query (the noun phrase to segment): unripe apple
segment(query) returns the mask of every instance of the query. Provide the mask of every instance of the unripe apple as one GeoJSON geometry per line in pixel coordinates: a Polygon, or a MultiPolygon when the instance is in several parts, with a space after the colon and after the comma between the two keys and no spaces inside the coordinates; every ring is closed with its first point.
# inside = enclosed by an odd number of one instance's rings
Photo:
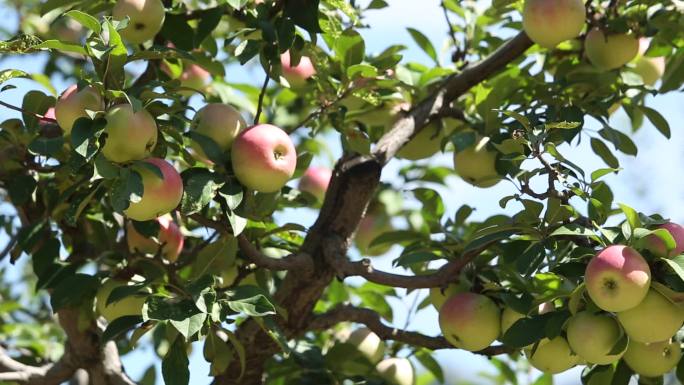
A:
{"type": "Polygon", "coordinates": [[[454,154],[454,165],[456,173],[465,181],[477,187],[484,188],[490,187],[495,185],[502,179],[496,170],[496,153],[486,148],[486,140],[481,140],[480,142],[454,154]]]}
{"type": "Polygon", "coordinates": [[[57,101],[55,108],[55,117],[59,125],[63,130],[65,135],[69,135],[73,127],[74,122],[81,117],[89,117],[85,110],[100,111],[104,109],[103,99],[97,89],[91,86],[88,86],[79,91],[75,84],[66,89],[57,101]]]}
{"type": "Polygon", "coordinates": [[[146,296],[136,295],[128,296],[117,301],[108,304],[108,299],[112,291],[118,287],[133,284],[129,282],[112,279],[108,279],[99,288],[96,295],[96,308],[99,314],[110,322],[118,318],[125,316],[137,316],[141,315],[143,305],[146,299],[146,296]]]}
{"type": "Polygon", "coordinates": [[[449,284],[444,290],[440,287],[436,287],[430,288],[429,295],[430,302],[438,311],[444,303],[452,296],[456,294],[465,291],[460,285],[456,284],[449,284]]]}
{"type": "Polygon", "coordinates": [[[161,30],[165,17],[165,11],[164,6],[161,0],[118,0],[112,11],[112,15],[115,20],[123,20],[128,16],[130,19],[127,27],[119,32],[122,38],[128,42],[134,44],[139,44],[151,39],[161,30]]]}
{"type": "Polygon", "coordinates": [[[135,165],[134,168],[141,176],[144,188],[142,199],[136,203],[131,202],[129,206],[124,212],[129,218],[139,221],[144,221],[151,220],[168,213],[177,207],[180,202],[183,192],[183,182],[180,175],[171,164],[162,159],[156,158],[149,158],[143,161],[158,167],[162,174],[163,178],[160,178],[156,173],[141,165],[135,165]]]}
{"type": "Polygon", "coordinates": [[[684,227],[675,223],[669,222],[658,226],[658,229],[664,229],[668,231],[675,241],[675,249],[668,251],[666,245],[662,240],[655,235],[646,236],[645,243],[646,248],[658,257],[665,258],[675,256],[684,253],[684,227]]]}
{"type": "MultiPolygon", "coordinates": [[[[626,352],[623,358],[625,362],[636,374],[648,377],[658,377],[671,371],[677,366],[681,356],[681,347],[679,342],[673,341],[665,341],[649,344],[645,344],[634,341],[630,341],[626,352]]],[[[650,325],[654,328],[658,325],[650,325]]]]}
{"type": "Polygon", "coordinates": [[[172,217],[167,214],[156,219],[159,224],[159,231],[156,237],[157,241],[144,236],[135,230],[135,227],[129,222],[127,225],[127,243],[130,251],[135,253],[135,251],[147,254],[155,254],[161,250],[161,256],[170,262],[175,262],[183,249],[184,237],[179,227],[173,221],[172,217]]]}
{"type": "Polygon", "coordinates": [[[466,292],[453,295],[443,304],[439,311],[439,324],[443,335],[455,347],[471,351],[479,351],[489,346],[500,335],[501,327],[501,315],[498,306],[489,298],[480,294],[466,292]]]}
{"type": "Polygon", "coordinates": [[[360,253],[364,256],[377,256],[385,254],[391,247],[391,244],[385,243],[380,245],[370,246],[371,242],[381,235],[394,230],[387,215],[381,214],[368,214],[360,220],[355,236],[355,244],[360,253]]]}
{"type": "Polygon", "coordinates": [[[376,366],[376,370],[381,377],[391,385],[414,385],[414,370],[412,365],[408,359],[402,358],[389,358],[379,362],[376,366]]]}
{"type": "Polygon", "coordinates": [[[300,87],[306,84],[307,79],[316,74],[316,70],[310,58],[306,56],[301,56],[299,63],[295,66],[291,66],[291,60],[289,51],[287,51],[281,55],[282,73],[285,78],[292,87],[300,87]]]}
{"type": "Polygon", "coordinates": [[[606,314],[593,314],[588,311],[582,311],[571,317],[568,323],[567,334],[567,339],[570,346],[574,352],[578,354],[581,358],[592,364],[607,365],[620,359],[624,352],[613,355],[609,354],[613,348],[621,338],[621,330],[617,321],[612,317],[606,314]]]}
{"type": "Polygon", "coordinates": [[[520,313],[516,311],[512,308],[507,305],[502,312],[501,321],[501,334],[504,335],[511,326],[516,322],[521,319],[526,317],[525,314],[520,313]]]}
{"type": "Polygon", "coordinates": [[[113,162],[122,163],[146,158],[150,155],[156,144],[158,132],[156,123],[153,117],[144,109],[134,112],[132,106],[127,104],[120,104],[110,108],[107,112],[105,116],[107,123],[104,129],[107,137],[102,153],[107,159],[113,162]]]}
{"type": "Polygon", "coordinates": [[[438,124],[431,124],[425,127],[417,134],[397,152],[397,156],[404,159],[412,160],[416,160],[428,158],[432,156],[441,150],[441,146],[443,139],[449,136],[453,132],[453,127],[442,127],[438,124]]]}
{"type": "Polygon", "coordinates": [[[650,44],[649,40],[645,38],[641,38],[639,41],[639,54],[632,64],[632,70],[641,76],[644,84],[652,86],[661,78],[665,71],[666,62],[664,57],[649,57],[643,56],[648,49],[650,44]]]}
{"type": "Polygon", "coordinates": [[[325,167],[314,167],[307,168],[307,170],[299,181],[299,190],[307,192],[316,197],[319,202],[323,202],[328,186],[332,176],[332,170],[325,167]]]}
{"type": "MultiPolygon", "coordinates": [[[[191,124],[190,128],[198,133],[203,135],[213,140],[221,150],[228,151],[231,147],[233,142],[238,134],[248,126],[238,110],[229,105],[220,103],[210,103],[201,108],[195,115],[191,124]]],[[[193,143],[192,149],[202,158],[207,158],[203,150],[197,143],[193,143]]]]}
{"type": "Polygon", "coordinates": [[[543,47],[551,49],[561,42],[577,37],[584,27],[586,14],[585,6],[583,0],[526,0],[523,9],[523,26],[524,30],[531,40],[543,47]]]}
{"type": "Polygon", "coordinates": [[[585,53],[592,64],[598,68],[605,70],[616,69],[626,64],[635,58],[638,52],[639,47],[639,43],[637,38],[630,34],[611,34],[607,35],[597,28],[593,28],[587,35],[585,41],[585,53]]]}
{"type": "Polygon", "coordinates": [[[593,257],[587,266],[585,273],[585,283],[589,295],[599,308],[606,311],[617,312],[628,310],[638,305],[647,295],[651,279],[651,274],[649,266],[642,256],[635,250],[627,246],[621,245],[614,245],[606,248],[593,257]]]}
{"type": "Polygon", "coordinates": [[[410,110],[411,104],[399,97],[397,97],[386,101],[381,105],[362,113],[353,115],[353,119],[362,123],[367,126],[371,127],[382,126],[387,130],[392,126],[401,115],[402,112],[406,112],[410,110]]]}
{"type": "Polygon", "coordinates": [[[369,329],[364,327],[353,331],[343,342],[356,346],[360,353],[369,360],[372,364],[375,364],[383,358],[385,350],[385,343],[373,332],[369,329]]]}
{"type": "Polygon", "coordinates": [[[234,140],[231,152],[232,164],[235,175],[242,184],[250,189],[266,193],[278,192],[292,176],[296,167],[297,157],[296,150],[292,141],[286,132],[276,126],[268,124],[259,124],[242,131],[234,140]]]}
{"type": "Polygon", "coordinates": [[[579,361],[579,357],[573,353],[568,343],[565,338],[559,336],[550,340],[544,339],[539,342],[537,349],[533,353],[531,348],[526,350],[525,352],[531,365],[543,373],[555,374],[563,372],[577,365],[579,361]]]}
{"type": "Polygon", "coordinates": [[[619,320],[630,339],[638,342],[647,343],[657,342],[667,340],[674,336],[684,322],[684,312],[667,298],[654,289],[650,289],[644,299],[635,307],[617,314],[619,320]]]}

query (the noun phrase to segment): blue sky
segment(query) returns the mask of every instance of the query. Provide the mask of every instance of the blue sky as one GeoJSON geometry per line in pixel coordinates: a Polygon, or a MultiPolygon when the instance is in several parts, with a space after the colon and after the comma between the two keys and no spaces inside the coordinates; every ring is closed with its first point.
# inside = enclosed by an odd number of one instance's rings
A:
{"type": "MultiPolygon", "coordinates": [[[[684,221],[680,201],[684,196],[684,181],[674,175],[682,161],[684,137],[678,123],[684,120],[684,112],[677,103],[677,95],[672,93],[649,99],[648,104],[662,113],[672,126],[672,138],[669,142],[648,123],[632,137],[639,146],[639,156],[629,157],[616,153],[624,170],[618,174],[605,177],[614,190],[616,202],[622,202],[648,214],[656,212],[680,222],[684,221]]],[[[366,23],[373,28],[361,31],[366,41],[367,51],[378,52],[392,44],[403,44],[409,46],[404,59],[429,64],[430,60],[416,45],[406,31],[406,26],[417,28],[432,40],[443,61],[448,59],[450,53],[443,50],[447,30],[438,0],[415,1],[407,0],[392,0],[389,8],[368,13],[366,23]]],[[[516,191],[511,184],[503,182],[493,188],[481,189],[470,186],[456,177],[448,179],[448,187],[439,189],[447,207],[447,215],[452,215],[457,208],[466,203],[476,208],[474,219],[482,219],[497,213],[514,212],[520,209],[512,204],[504,211],[497,205],[500,198],[516,191]]],[[[479,372],[491,369],[486,359],[461,351],[437,351],[436,356],[449,371],[449,383],[465,379],[476,379],[479,372]]],[[[588,148],[587,139],[577,149],[566,148],[563,154],[589,172],[606,165],[588,148]]],[[[134,379],[138,379],[151,362],[152,350],[140,349],[124,357],[124,366],[134,379]]],[[[410,322],[409,328],[433,335],[438,334],[437,313],[430,309],[419,312],[410,322]]],[[[208,383],[208,366],[201,356],[201,346],[196,346],[191,361],[191,384],[208,383]]],[[[9,57],[0,61],[0,69],[18,68],[28,72],[38,72],[42,62],[34,57],[9,57]]],[[[0,100],[20,106],[22,96],[30,89],[41,89],[36,83],[26,80],[14,80],[17,89],[0,93],[0,100]]],[[[276,218],[279,223],[297,221],[305,225],[314,223],[316,212],[307,209],[288,210],[276,218]]],[[[395,311],[395,325],[402,326],[415,295],[424,296],[426,291],[418,291],[402,300],[390,299],[395,311]]],[[[256,84],[262,81],[261,71],[232,69],[228,73],[228,81],[233,77],[256,84]]],[[[374,259],[374,263],[381,268],[392,271],[391,261],[401,251],[395,247],[386,256],[374,259]]],[[[611,120],[612,126],[625,132],[629,132],[629,121],[621,109],[611,120]]],[[[404,161],[393,160],[385,169],[382,177],[384,181],[391,182],[404,161]]],[[[576,370],[565,373],[559,383],[577,383],[580,373],[576,370]]],[[[452,166],[451,156],[443,155],[429,161],[437,164],[452,166]]],[[[20,114],[0,107],[0,121],[20,114]]],[[[4,8],[0,8],[0,18],[13,22],[17,18],[4,8]]],[[[55,79],[53,84],[60,92],[69,85],[55,79]]],[[[5,243],[7,238],[3,233],[0,237],[0,249],[5,243]]],[[[316,163],[332,166],[325,159],[316,159],[316,163]]],[[[601,128],[594,122],[589,122],[588,129],[601,128]]],[[[334,154],[339,155],[339,147],[333,146],[334,154]]]]}

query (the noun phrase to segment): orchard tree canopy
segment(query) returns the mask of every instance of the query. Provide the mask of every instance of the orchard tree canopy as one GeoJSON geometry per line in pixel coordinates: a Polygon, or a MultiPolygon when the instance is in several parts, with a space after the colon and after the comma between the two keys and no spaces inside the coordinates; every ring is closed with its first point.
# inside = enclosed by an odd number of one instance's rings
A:
{"type": "Polygon", "coordinates": [[[441,0],[447,55],[415,25],[407,30],[412,42],[386,35],[386,47],[377,53],[367,49],[361,31],[372,29],[365,15],[386,11],[385,0],[6,0],[21,22],[0,44],[3,57],[46,58],[42,72],[13,67],[0,71],[0,107],[21,116],[0,122],[0,222],[7,244],[0,248],[0,261],[10,262],[0,273],[0,378],[1,384],[153,384],[154,375],[134,380],[127,375],[119,356],[148,345],[159,357],[164,384],[188,385],[190,348],[199,344],[215,384],[371,384],[404,385],[444,383],[444,369],[433,355],[440,349],[464,349],[490,358],[500,383],[518,383],[516,369],[533,367],[545,373],[536,383],[551,383],[551,375],[583,365],[582,384],[659,384],[675,371],[684,382],[680,329],[684,322],[684,228],[670,221],[671,213],[645,213],[621,203],[604,178],[622,171],[617,154],[636,155],[639,148],[630,135],[649,121],[654,135],[671,136],[671,126],[658,111],[644,104],[648,97],[681,90],[684,82],[684,4],[676,0],[496,0],[482,2],[441,0]],[[449,212],[440,193],[454,175],[481,190],[506,183],[514,193],[486,203],[510,212],[475,221],[470,204],[449,212]],[[388,301],[424,289],[408,315],[438,311],[440,336],[413,330],[397,322],[388,301]],[[577,166],[577,148],[586,142],[605,165],[597,170],[577,166]],[[374,260],[393,246],[402,248],[391,271],[380,270],[374,260]],[[612,126],[608,116],[621,107],[631,120],[631,133],[612,126]],[[238,65],[258,73],[263,80],[254,85],[229,74],[238,65]],[[413,63],[403,56],[409,44],[420,46],[426,61],[413,63]],[[18,85],[34,84],[17,104],[2,97],[20,90],[18,85]],[[301,212],[316,212],[312,227],[297,222],[301,212]],[[341,148],[332,168],[323,167],[332,149],[341,148]],[[8,286],[9,276],[22,278],[22,288],[8,286]],[[382,171],[389,163],[401,164],[392,175],[382,171]],[[55,83],[70,85],[63,93],[55,83]]]}

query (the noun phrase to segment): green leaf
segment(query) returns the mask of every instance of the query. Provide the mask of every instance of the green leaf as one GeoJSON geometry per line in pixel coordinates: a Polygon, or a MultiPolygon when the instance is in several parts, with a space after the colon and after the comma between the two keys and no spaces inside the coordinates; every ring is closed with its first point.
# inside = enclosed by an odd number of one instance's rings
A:
{"type": "Polygon", "coordinates": [[[341,59],[341,64],[345,70],[351,66],[361,63],[363,61],[365,53],[365,43],[361,35],[353,29],[346,29],[335,41],[334,50],[341,59]]]}
{"type": "Polygon", "coordinates": [[[255,286],[239,286],[233,293],[230,299],[225,303],[234,311],[239,312],[250,316],[261,317],[276,314],[275,306],[272,303],[267,297],[267,293],[255,286]]]}
{"type": "Polygon", "coordinates": [[[612,153],[608,148],[603,141],[595,138],[591,138],[591,142],[590,140],[592,150],[610,167],[615,168],[619,168],[619,161],[612,153]]]}
{"type": "Polygon", "coordinates": [[[233,235],[236,236],[240,235],[246,227],[247,223],[247,219],[237,214],[233,211],[228,212],[228,219],[231,226],[233,235]]]}
{"type": "Polygon", "coordinates": [[[672,271],[674,271],[681,280],[684,281],[684,255],[680,255],[670,259],[666,258],[660,259],[670,267],[672,271]]]}
{"type": "Polygon", "coordinates": [[[222,183],[217,181],[217,176],[212,172],[205,168],[190,168],[181,173],[183,180],[184,189],[181,201],[181,212],[186,215],[196,213],[203,209],[214,197],[218,189],[221,187],[222,183]]]}
{"type": "Polygon", "coordinates": [[[13,204],[20,206],[32,200],[32,195],[37,186],[37,182],[32,176],[23,174],[24,175],[19,175],[11,179],[7,182],[7,192],[13,204]]]}
{"type": "Polygon", "coordinates": [[[86,300],[94,298],[96,292],[100,284],[98,279],[94,276],[78,273],[70,277],[64,279],[54,289],[50,297],[50,303],[54,312],[65,307],[74,306],[78,306],[86,300]]]}
{"type": "Polygon", "coordinates": [[[615,148],[626,154],[636,156],[639,151],[634,143],[628,136],[621,132],[606,126],[605,128],[599,131],[599,135],[605,139],[608,140],[614,144],[615,148]]]}
{"type": "Polygon", "coordinates": [[[55,9],[68,6],[74,4],[82,2],[84,0],[48,0],[40,6],[40,12],[41,16],[55,9]]]}
{"type": "Polygon", "coordinates": [[[219,191],[219,194],[224,198],[229,209],[233,210],[237,209],[240,204],[243,200],[244,192],[242,187],[238,184],[231,184],[224,184],[219,191]]]}
{"type": "Polygon", "coordinates": [[[124,316],[116,319],[107,325],[107,327],[103,333],[101,338],[103,342],[115,339],[119,336],[135,327],[138,324],[142,322],[142,317],[138,316],[124,316]]]}
{"type": "Polygon", "coordinates": [[[102,33],[101,32],[101,26],[96,18],[86,13],[82,12],[78,10],[71,10],[64,14],[70,17],[78,22],[85,27],[93,31],[98,34],[102,33]]]}
{"type": "Polygon", "coordinates": [[[144,188],[140,174],[132,169],[126,168],[121,168],[119,177],[113,183],[110,197],[113,208],[118,212],[122,212],[129,207],[131,202],[139,202],[144,192],[144,188]]]}
{"type": "Polygon", "coordinates": [[[226,3],[234,9],[236,10],[240,10],[247,4],[248,0],[224,0],[226,3]]]}
{"type": "Polygon", "coordinates": [[[71,43],[62,42],[58,40],[47,40],[43,42],[33,47],[33,48],[38,49],[42,49],[57,50],[61,52],[69,52],[78,54],[86,56],[87,52],[83,45],[71,43]]]}
{"type": "Polygon", "coordinates": [[[113,86],[119,89],[123,89],[124,81],[125,79],[124,66],[127,60],[128,51],[119,33],[112,23],[108,20],[105,22],[108,29],[109,36],[108,53],[106,57],[107,64],[106,73],[108,79],[113,79],[113,86]]]}
{"type": "Polygon", "coordinates": [[[617,203],[623,212],[632,231],[637,228],[641,227],[641,224],[638,213],[632,208],[622,203],[617,203]]]}
{"type": "MultiPolygon", "coordinates": [[[[632,370],[629,367],[624,360],[620,360],[618,363],[614,373],[613,378],[610,385],[628,385],[633,374],[632,370]]],[[[680,364],[684,361],[680,361],[680,364]]]]}
{"type": "Polygon", "coordinates": [[[51,138],[40,136],[32,140],[28,145],[28,149],[32,154],[53,157],[57,154],[62,150],[64,143],[64,137],[62,136],[51,138]]]}
{"type": "Polygon", "coordinates": [[[162,373],[165,385],[188,385],[190,377],[189,366],[189,361],[187,355],[187,348],[184,342],[180,338],[176,338],[175,342],[171,346],[162,361],[162,373]]]}
{"type": "Polygon", "coordinates": [[[506,332],[502,337],[502,341],[504,344],[514,348],[523,348],[540,340],[546,336],[545,329],[550,313],[534,316],[530,318],[522,318],[515,322],[506,332]]]}
{"type": "Polygon", "coordinates": [[[202,327],[208,315],[204,313],[198,313],[182,320],[178,321],[172,319],[170,322],[187,340],[201,330],[202,327]]]}
{"type": "Polygon", "coordinates": [[[442,369],[439,363],[433,356],[432,352],[424,350],[419,350],[415,355],[416,358],[429,372],[433,374],[436,379],[441,383],[445,382],[444,381],[444,374],[442,369]]]}
{"type": "Polygon", "coordinates": [[[295,24],[303,28],[313,35],[322,31],[319,22],[318,14],[319,12],[319,4],[320,0],[290,0],[285,3],[285,8],[284,12],[286,16],[290,17],[295,24]]]}
{"type": "Polygon", "coordinates": [[[669,124],[665,118],[656,110],[646,106],[640,105],[638,107],[649,120],[658,130],[662,135],[669,139],[670,139],[671,135],[671,130],[669,124]]]}
{"type": "Polygon", "coordinates": [[[614,172],[614,173],[618,173],[621,169],[617,168],[601,168],[603,169],[598,169],[592,172],[591,175],[591,181],[594,182],[604,176],[614,172]]]}
{"type": "Polygon", "coordinates": [[[143,320],[166,320],[183,321],[201,312],[200,311],[191,299],[170,299],[157,295],[153,295],[148,297],[143,307],[142,312],[143,320]]]}
{"type": "Polygon", "coordinates": [[[439,62],[436,50],[429,39],[425,35],[419,31],[413,28],[407,27],[407,30],[413,39],[424,52],[434,61],[437,66],[439,66],[439,62]]]}

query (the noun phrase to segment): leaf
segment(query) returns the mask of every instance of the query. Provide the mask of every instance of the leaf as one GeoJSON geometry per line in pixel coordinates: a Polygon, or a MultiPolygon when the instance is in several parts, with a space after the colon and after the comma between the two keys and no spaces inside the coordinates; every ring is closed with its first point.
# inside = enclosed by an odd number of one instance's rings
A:
{"type": "Polygon", "coordinates": [[[144,188],[140,174],[137,172],[128,168],[120,168],[120,176],[113,183],[110,197],[113,208],[118,212],[122,212],[129,207],[130,202],[139,202],[144,192],[144,188]]]}
{"type": "Polygon", "coordinates": [[[65,7],[77,3],[84,1],[82,0],[48,0],[40,6],[40,12],[41,16],[53,10],[61,7],[65,7]]]}
{"type": "Polygon", "coordinates": [[[682,281],[684,281],[684,255],[680,255],[671,259],[667,258],[660,259],[665,263],[677,274],[682,281]]]}
{"type": "Polygon", "coordinates": [[[108,19],[105,22],[107,26],[109,35],[108,48],[108,52],[106,58],[107,66],[107,70],[106,74],[108,79],[114,79],[114,86],[122,90],[125,79],[124,66],[127,60],[128,51],[119,33],[112,23],[108,19]]]}
{"type": "Polygon", "coordinates": [[[622,203],[618,203],[618,207],[619,206],[623,212],[632,231],[637,228],[641,227],[641,222],[640,222],[638,213],[632,208],[622,203]]]}
{"type": "Polygon", "coordinates": [[[78,273],[61,281],[54,289],[50,298],[50,302],[54,312],[65,307],[74,306],[78,306],[86,300],[94,298],[96,291],[100,285],[99,280],[94,276],[78,273]]]}
{"type": "Polygon", "coordinates": [[[181,173],[184,187],[181,202],[181,212],[186,215],[196,213],[202,210],[214,197],[218,189],[222,186],[223,182],[218,182],[217,177],[213,172],[205,168],[190,168],[181,173]]]}
{"type": "Polygon", "coordinates": [[[285,8],[284,12],[286,16],[290,17],[295,24],[303,28],[313,35],[322,31],[319,22],[318,14],[319,12],[319,4],[320,0],[290,0],[285,3],[285,8]]]}
{"type": "Polygon", "coordinates": [[[361,63],[363,61],[365,53],[365,43],[361,35],[353,29],[346,29],[335,41],[334,50],[341,59],[342,65],[345,70],[351,66],[361,63]]]}
{"type": "Polygon", "coordinates": [[[619,168],[619,162],[615,156],[611,152],[608,148],[603,141],[595,138],[591,138],[591,142],[590,140],[592,150],[610,167],[615,168],[619,168]]]}
{"type": "Polygon", "coordinates": [[[216,331],[212,330],[206,338],[203,349],[204,358],[209,362],[211,362],[210,373],[211,375],[215,376],[219,375],[225,371],[232,360],[233,354],[227,342],[225,341],[217,335],[216,331]]]}
{"type": "Polygon", "coordinates": [[[233,211],[228,212],[228,219],[231,226],[233,235],[236,236],[240,235],[244,230],[247,224],[247,219],[237,214],[233,211]]]}
{"type": "Polygon", "coordinates": [[[226,3],[234,9],[236,10],[240,10],[247,4],[248,0],[224,0],[226,3]]]}
{"type": "Polygon", "coordinates": [[[638,152],[637,146],[634,143],[628,136],[621,132],[607,126],[599,131],[599,135],[605,139],[613,143],[616,149],[626,154],[636,156],[638,152]]]}
{"type": "Polygon", "coordinates": [[[162,373],[165,385],[188,385],[190,377],[189,366],[189,361],[187,355],[187,349],[184,342],[180,338],[176,338],[175,342],[171,346],[162,361],[162,373]]]}
{"type": "Polygon", "coordinates": [[[75,20],[85,27],[93,31],[98,34],[102,33],[101,32],[101,26],[96,18],[86,13],[82,12],[78,10],[71,10],[67,12],[66,11],[65,15],[75,20]]]}
{"type": "Polygon", "coordinates": [[[522,318],[515,322],[506,332],[502,337],[502,341],[504,344],[514,348],[522,348],[532,344],[546,337],[545,328],[551,313],[546,313],[546,314],[534,316],[529,318],[522,318]]]}
{"type": "MultiPolygon", "coordinates": [[[[610,385],[628,385],[632,376],[633,372],[632,371],[625,362],[624,360],[620,360],[618,363],[614,373],[613,378],[610,385]]],[[[680,363],[684,361],[680,361],[680,363]]]]}
{"type": "Polygon", "coordinates": [[[191,337],[195,335],[199,331],[200,331],[208,315],[204,313],[198,313],[187,318],[183,320],[178,321],[174,320],[170,320],[170,322],[187,340],[191,337]]]}
{"type": "Polygon", "coordinates": [[[62,136],[51,138],[44,137],[42,136],[38,136],[29,143],[28,149],[32,154],[37,155],[41,155],[49,157],[53,157],[57,154],[62,150],[64,143],[64,137],[62,136]]]}
{"type": "Polygon", "coordinates": [[[224,184],[219,191],[219,193],[225,200],[227,205],[230,210],[235,210],[239,206],[243,199],[244,192],[242,186],[236,184],[230,183],[232,184],[224,184]]]}
{"type": "MultiPolygon", "coordinates": [[[[501,228],[478,237],[477,237],[469,242],[464,246],[464,252],[475,250],[488,244],[495,241],[508,238],[512,235],[520,233],[519,229],[514,229],[503,227],[501,228]]],[[[479,234],[475,234],[476,236],[479,234]]]]}
{"type": "Polygon", "coordinates": [[[621,169],[617,168],[601,168],[603,169],[598,169],[592,172],[591,175],[591,181],[594,182],[604,176],[614,172],[614,173],[618,173],[621,169]]]}
{"type": "Polygon", "coordinates": [[[656,110],[646,106],[640,105],[638,107],[648,119],[658,130],[662,135],[669,139],[670,139],[671,135],[671,130],[669,124],[665,118],[656,110]]]}
{"type": "Polygon", "coordinates": [[[233,299],[225,302],[232,310],[249,316],[262,317],[268,315],[276,314],[275,308],[271,302],[267,299],[265,295],[259,294],[252,297],[233,299]]]}
{"type": "Polygon", "coordinates": [[[439,363],[433,356],[431,352],[424,350],[419,350],[415,355],[416,359],[431,373],[432,373],[437,380],[441,383],[445,382],[444,381],[444,374],[442,369],[439,363]]]}
{"type": "Polygon", "coordinates": [[[114,339],[133,328],[138,324],[142,322],[142,317],[138,316],[124,316],[116,319],[107,325],[107,327],[101,336],[103,343],[114,339]]]}
{"type": "Polygon", "coordinates": [[[9,196],[13,204],[17,206],[20,206],[32,200],[32,195],[37,186],[37,182],[31,175],[21,174],[8,180],[6,188],[9,196]]]}
{"type": "Polygon", "coordinates": [[[437,54],[435,49],[431,42],[424,34],[417,30],[413,28],[407,27],[407,30],[413,39],[424,52],[434,61],[437,66],[439,66],[439,62],[437,54]]]}
{"type": "Polygon", "coordinates": [[[143,307],[142,312],[143,320],[166,320],[183,321],[201,312],[200,311],[191,299],[171,299],[156,295],[153,295],[148,297],[143,307]]]}
{"type": "Polygon", "coordinates": [[[71,43],[62,42],[58,40],[47,40],[43,42],[33,47],[33,48],[38,49],[42,49],[57,50],[61,52],[69,52],[78,54],[86,56],[87,52],[83,45],[71,43]]]}

